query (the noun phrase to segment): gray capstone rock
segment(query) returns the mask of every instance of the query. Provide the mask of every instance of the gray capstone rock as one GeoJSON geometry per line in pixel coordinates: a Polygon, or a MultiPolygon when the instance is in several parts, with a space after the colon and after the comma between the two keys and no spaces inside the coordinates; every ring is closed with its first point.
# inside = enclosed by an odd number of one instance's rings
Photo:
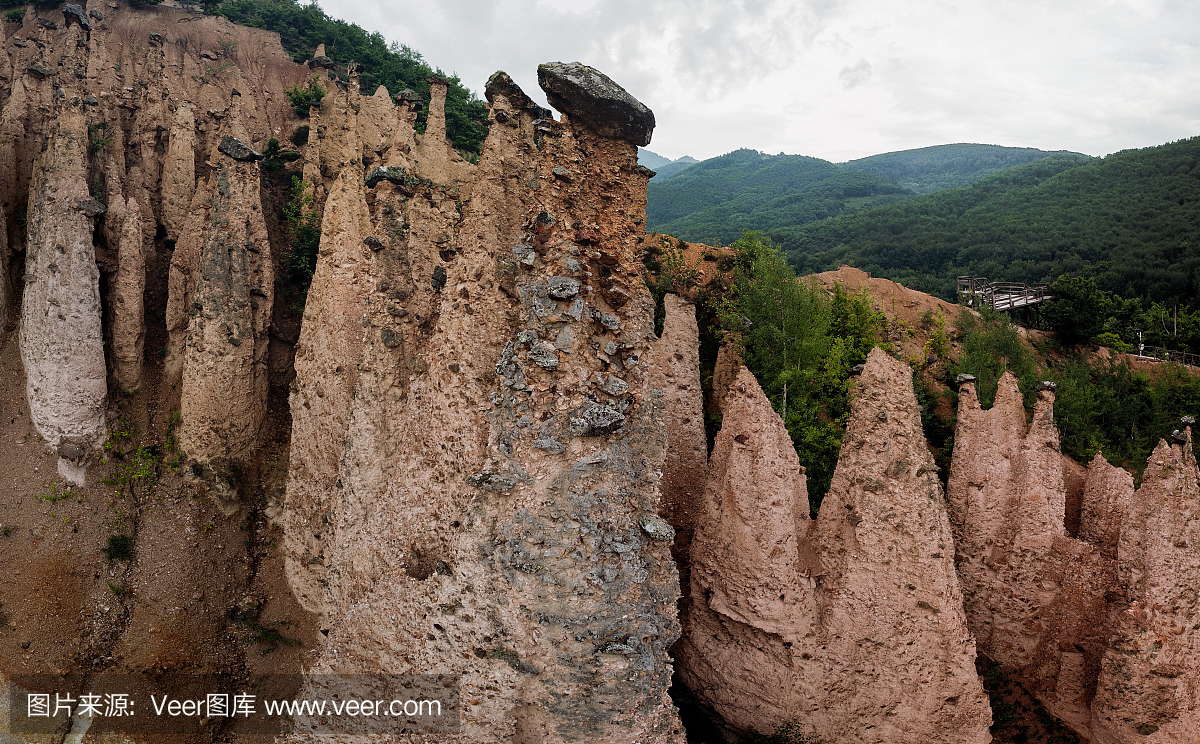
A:
{"type": "Polygon", "coordinates": [[[667,522],[661,518],[656,516],[648,516],[639,521],[643,531],[653,540],[660,542],[673,542],[676,535],[674,528],[667,522]]]}
{"type": "Polygon", "coordinates": [[[313,69],[328,69],[333,68],[335,64],[333,60],[327,56],[321,55],[308,61],[308,66],[313,69]]]}
{"type": "Polygon", "coordinates": [[[967,382],[975,382],[977,378],[973,375],[962,373],[956,376],[955,380],[956,384],[960,385],[967,382]]]}
{"type": "Polygon", "coordinates": [[[406,103],[416,104],[418,107],[423,106],[423,101],[420,95],[410,89],[403,89],[392,98],[397,104],[406,103]]]}
{"type": "Polygon", "coordinates": [[[657,175],[656,172],[642,165],[638,164],[635,168],[635,172],[646,177],[647,179],[651,179],[657,175]]]}
{"type": "Polygon", "coordinates": [[[857,364],[850,368],[849,373],[851,375],[860,375],[865,369],[865,364],[857,364]]]}
{"type": "Polygon", "coordinates": [[[1186,443],[1188,440],[1186,433],[1180,430],[1176,430],[1172,432],[1172,438],[1177,442],[1182,443],[1186,443]]]}
{"type": "Polygon", "coordinates": [[[571,412],[568,418],[567,430],[574,436],[588,437],[593,436],[605,436],[618,430],[625,422],[625,416],[617,410],[603,406],[597,403],[590,402],[571,412]]]}
{"type": "Polygon", "coordinates": [[[467,477],[468,484],[479,489],[495,493],[507,493],[514,489],[518,478],[512,474],[486,470],[467,477]]]}
{"type": "Polygon", "coordinates": [[[65,25],[68,29],[73,22],[78,24],[85,31],[91,31],[91,27],[86,13],[80,5],[68,3],[63,6],[62,11],[64,15],[65,25]]]}
{"type": "Polygon", "coordinates": [[[240,140],[230,135],[225,135],[222,139],[218,146],[218,151],[236,160],[244,162],[257,161],[263,160],[263,154],[251,148],[240,140]]]}
{"type": "Polygon", "coordinates": [[[559,300],[566,300],[578,295],[581,286],[579,281],[568,277],[550,277],[548,281],[547,294],[552,298],[559,300]]]}
{"type": "Polygon", "coordinates": [[[1190,415],[1186,415],[1181,418],[1181,425],[1186,426],[1190,426],[1195,424],[1196,422],[1195,416],[1190,415]]]}
{"type": "Polygon", "coordinates": [[[577,62],[571,63],[554,62],[538,65],[538,80],[550,104],[576,121],[584,122],[603,136],[625,140],[635,145],[644,146],[650,143],[655,124],[653,112],[603,73],[595,69],[577,62]]]}
{"type": "Polygon", "coordinates": [[[150,40],[153,44],[162,45],[165,41],[165,37],[162,33],[156,32],[150,32],[149,36],[150,40]]]}
{"type": "Polygon", "coordinates": [[[1035,391],[1047,391],[1054,392],[1057,386],[1055,382],[1043,380],[1039,382],[1035,385],[1035,391]]]}

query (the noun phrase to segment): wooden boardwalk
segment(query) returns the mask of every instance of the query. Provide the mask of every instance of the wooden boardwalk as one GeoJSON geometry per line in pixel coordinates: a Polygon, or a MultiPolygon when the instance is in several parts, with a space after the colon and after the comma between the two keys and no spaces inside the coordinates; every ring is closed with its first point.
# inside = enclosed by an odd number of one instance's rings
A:
{"type": "Polygon", "coordinates": [[[960,276],[957,279],[957,291],[960,297],[966,297],[968,307],[978,308],[986,305],[994,310],[1003,311],[1027,308],[1054,298],[1046,284],[1027,285],[1022,283],[990,282],[984,277],[960,276]]]}

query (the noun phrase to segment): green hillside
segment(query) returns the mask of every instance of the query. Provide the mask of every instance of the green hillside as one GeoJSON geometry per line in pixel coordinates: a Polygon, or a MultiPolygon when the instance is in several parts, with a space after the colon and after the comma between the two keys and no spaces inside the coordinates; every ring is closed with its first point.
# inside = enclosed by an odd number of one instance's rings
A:
{"type": "Polygon", "coordinates": [[[1029,282],[1050,281],[1064,273],[1094,278],[1099,288],[1130,298],[1196,307],[1200,284],[1200,137],[1145,149],[1124,151],[1098,160],[1071,154],[1058,154],[993,175],[971,185],[843,216],[822,223],[767,230],[802,274],[848,264],[947,298],[953,298],[955,275],[971,274],[996,280],[1029,282]]]}
{"type": "Polygon", "coordinates": [[[915,193],[922,195],[966,185],[998,171],[1041,159],[1054,154],[1069,154],[1064,151],[1051,152],[1030,148],[1020,148],[961,143],[935,146],[881,154],[847,162],[841,166],[847,170],[867,172],[895,181],[915,193]]]}
{"type": "Polygon", "coordinates": [[[651,180],[661,182],[673,177],[701,162],[689,156],[683,156],[683,157],[664,165],[657,169],[657,175],[651,180]]]}
{"type": "Polygon", "coordinates": [[[767,155],[753,150],[743,149],[696,164],[662,183],[656,177],[649,185],[647,220],[650,230],[671,233],[688,240],[699,241],[715,240],[727,244],[738,238],[744,229],[763,229],[774,226],[803,224],[837,215],[847,209],[877,203],[882,199],[893,199],[908,193],[893,182],[868,173],[847,172],[826,160],[796,155],[767,155]]]}

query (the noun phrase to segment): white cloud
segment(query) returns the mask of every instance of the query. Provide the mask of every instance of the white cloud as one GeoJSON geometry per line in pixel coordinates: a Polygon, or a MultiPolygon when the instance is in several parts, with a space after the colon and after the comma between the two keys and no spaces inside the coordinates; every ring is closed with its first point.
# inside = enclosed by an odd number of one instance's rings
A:
{"type": "Polygon", "coordinates": [[[325,11],[418,49],[431,64],[457,74],[478,92],[491,72],[503,68],[537,99],[536,64],[547,61],[583,61],[604,71],[653,109],[659,122],[652,149],[668,156],[710,157],[742,147],[843,159],[892,150],[963,141],[1106,153],[1200,134],[1200,15],[1191,3],[1162,0],[1006,0],[924,0],[906,3],[880,0],[459,0],[383,5],[356,0],[322,0],[325,11]]]}

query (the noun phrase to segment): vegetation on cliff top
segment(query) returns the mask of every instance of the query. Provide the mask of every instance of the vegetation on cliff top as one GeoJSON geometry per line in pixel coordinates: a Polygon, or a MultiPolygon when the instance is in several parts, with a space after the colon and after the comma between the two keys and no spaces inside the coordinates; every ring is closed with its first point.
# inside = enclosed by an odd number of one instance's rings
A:
{"type": "MultiPolygon", "coordinates": [[[[318,45],[325,44],[326,55],[336,63],[335,71],[345,80],[347,63],[356,62],[360,71],[362,89],[369,95],[380,85],[385,85],[393,95],[406,88],[414,90],[428,103],[430,96],[428,78],[434,74],[449,81],[445,106],[447,136],[456,148],[467,153],[479,154],[488,131],[486,106],[454,76],[430,66],[416,50],[396,42],[389,43],[379,32],[368,32],[359,26],[328,16],[317,4],[301,5],[295,0],[203,0],[199,3],[207,12],[225,17],[238,24],[279,33],[284,48],[298,63],[308,60],[318,45]]],[[[423,133],[427,106],[418,115],[417,130],[423,133]]]]}

